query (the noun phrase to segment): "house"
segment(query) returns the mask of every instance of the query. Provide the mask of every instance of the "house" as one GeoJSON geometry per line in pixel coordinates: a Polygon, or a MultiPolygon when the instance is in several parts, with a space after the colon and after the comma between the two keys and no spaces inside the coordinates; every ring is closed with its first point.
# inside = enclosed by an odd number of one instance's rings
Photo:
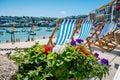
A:
{"type": "Polygon", "coordinates": [[[98,9],[96,11],[96,20],[98,21],[102,21],[104,18],[107,22],[108,20],[111,21],[116,17],[114,17],[115,13],[114,15],[115,10],[114,9],[114,4],[113,6],[114,2],[115,1],[112,1],[110,2],[106,4],[105,4],[98,9]]]}
{"type": "Polygon", "coordinates": [[[120,0],[112,0],[112,1],[108,3],[103,5],[99,8],[95,10],[95,19],[99,22],[103,20],[103,19],[107,21],[112,21],[116,22],[118,18],[119,16],[120,18],[120,10],[117,10],[116,7],[119,6],[120,6],[120,0]]]}

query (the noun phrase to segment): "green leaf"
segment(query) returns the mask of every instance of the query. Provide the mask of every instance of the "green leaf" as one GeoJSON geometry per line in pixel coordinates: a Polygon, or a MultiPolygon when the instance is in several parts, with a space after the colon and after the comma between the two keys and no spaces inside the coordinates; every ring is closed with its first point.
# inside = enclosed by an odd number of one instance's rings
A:
{"type": "Polygon", "coordinates": [[[53,59],[54,57],[53,53],[50,53],[47,55],[47,59],[53,59]]]}

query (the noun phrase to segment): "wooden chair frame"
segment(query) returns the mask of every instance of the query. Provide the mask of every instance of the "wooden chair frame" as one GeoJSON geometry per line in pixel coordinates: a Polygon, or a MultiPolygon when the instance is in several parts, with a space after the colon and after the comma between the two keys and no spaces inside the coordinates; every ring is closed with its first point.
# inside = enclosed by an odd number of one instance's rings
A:
{"type": "Polygon", "coordinates": [[[82,24],[84,20],[79,20],[74,31],[72,36],[72,40],[74,40],[74,37],[78,30],[80,30],[81,26],[81,24],[82,24]]]}
{"type": "Polygon", "coordinates": [[[87,38],[87,43],[88,43],[89,48],[91,49],[91,45],[94,44],[96,46],[104,50],[103,50],[108,52],[112,51],[116,47],[116,44],[112,43],[111,41],[107,41],[110,40],[111,37],[110,37],[112,35],[113,36],[113,33],[108,34],[103,36],[102,36],[102,38],[100,38],[98,37],[100,33],[97,33],[100,32],[100,30],[102,27],[105,24],[106,21],[104,21],[102,24],[97,27],[97,29],[95,30],[94,34],[92,34],[93,35],[87,38]],[[96,39],[95,41],[94,40],[91,40],[95,36],[96,39]],[[106,39],[106,38],[108,38],[106,39]],[[107,40],[107,39],[109,39],[107,40]]]}
{"type": "MultiPolygon", "coordinates": [[[[49,44],[53,45],[53,41],[52,40],[58,28],[59,27],[62,20],[61,17],[58,21],[58,22],[51,35],[49,38],[49,40],[47,44],[47,45],[51,45],[49,44]]],[[[78,29],[83,20],[78,20],[76,24],[76,26],[78,29]]],[[[73,34],[76,32],[76,30],[74,30],[73,34]]],[[[73,35],[72,36],[73,39],[73,35]]],[[[76,29],[76,28],[75,27],[75,29],[76,29]]]]}
{"type": "Polygon", "coordinates": [[[60,24],[62,20],[61,17],[58,21],[58,22],[51,35],[49,38],[49,40],[47,44],[47,45],[52,44],[53,44],[52,38],[53,38],[55,33],[60,25],[60,24]]]}

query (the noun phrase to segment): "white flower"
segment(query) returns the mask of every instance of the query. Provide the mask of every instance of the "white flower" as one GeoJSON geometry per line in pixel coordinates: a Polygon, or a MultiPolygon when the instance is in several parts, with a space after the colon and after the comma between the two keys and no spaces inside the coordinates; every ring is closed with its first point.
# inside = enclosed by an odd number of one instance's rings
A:
{"type": "Polygon", "coordinates": [[[64,45],[56,45],[53,49],[53,51],[51,52],[55,53],[60,54],[64,52],[66,50],[64,45]]]}
{"type": "Polygon", "coordinates": [[[67,39],[66,42],[66,44],[69,44],[71,40],[69,39],[67,39]]]}

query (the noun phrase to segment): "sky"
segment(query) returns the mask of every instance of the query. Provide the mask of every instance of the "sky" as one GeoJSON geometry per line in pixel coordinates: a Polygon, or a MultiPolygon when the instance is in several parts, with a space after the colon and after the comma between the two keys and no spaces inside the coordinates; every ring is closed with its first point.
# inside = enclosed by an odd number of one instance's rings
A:
{"type": "Polygon", "coordinates": [[[113,0],[0,0],[0,16],[26,16],[43,17],[58,17],[60,18],[68,16],[77,15],[87,15],[92,11],[99,8],[100,7],[104,4],[105,4],[113,0]]]}

